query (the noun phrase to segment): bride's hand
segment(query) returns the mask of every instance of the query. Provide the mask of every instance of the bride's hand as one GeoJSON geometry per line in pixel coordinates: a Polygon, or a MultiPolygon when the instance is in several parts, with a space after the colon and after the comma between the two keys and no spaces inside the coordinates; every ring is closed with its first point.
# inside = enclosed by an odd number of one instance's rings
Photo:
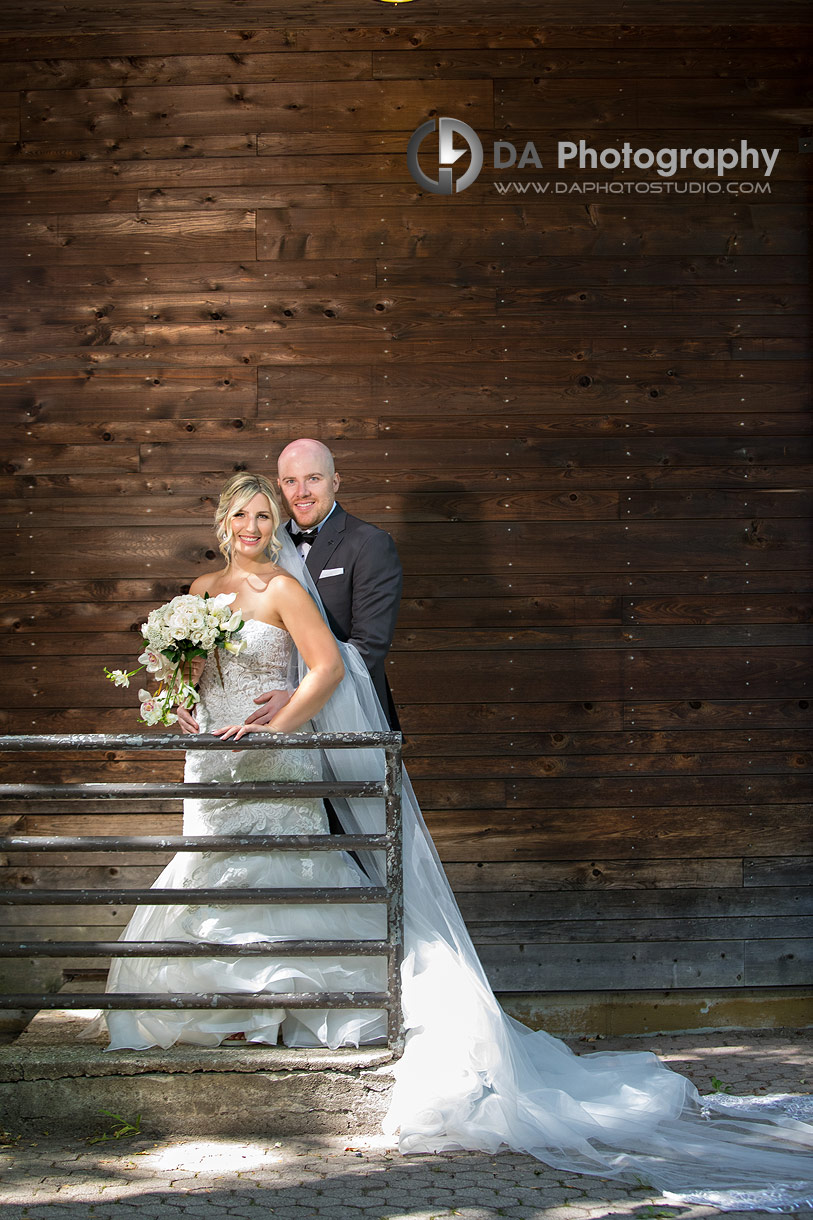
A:
{"type": "Polygon", "coordinates": [[[189,710],[180,707],[176,707],[177,723],[183,735],[197,734],[200,730],[199,723],[189,710]]]}
{"type": "Polygon", "coordinates": [[[239,740],[245,735],[252,732],[263,731],[269,731],[265,726],[246,723],[228,725],[213,731],[212,734],[224,741],[233,738],[235,742],[239,740]]]}

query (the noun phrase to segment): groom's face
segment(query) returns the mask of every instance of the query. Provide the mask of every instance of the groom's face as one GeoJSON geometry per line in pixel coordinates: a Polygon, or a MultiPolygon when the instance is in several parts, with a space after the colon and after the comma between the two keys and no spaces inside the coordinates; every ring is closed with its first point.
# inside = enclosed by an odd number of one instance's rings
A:
{"type": "Polygon", "coordinates": [[[302,447],[283,454],[280,459],[278,483],[290,516],[301,529],[311,528],[317,525],[328,515],[334,504],[339,485],[339,475],[335,473],[322,453],[310,447],[302,447]]]}

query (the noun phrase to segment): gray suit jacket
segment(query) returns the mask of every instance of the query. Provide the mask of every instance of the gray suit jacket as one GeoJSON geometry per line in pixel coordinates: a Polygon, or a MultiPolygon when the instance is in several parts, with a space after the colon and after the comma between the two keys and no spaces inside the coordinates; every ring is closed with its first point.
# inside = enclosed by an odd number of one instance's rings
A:
{"type": "Polygon", "coordinates": [[[394,541],[386,531],[349,514],[338,503],[321,529],[306,559],[306,566],[314,580],[324,605],[330,626],[337,638],[354,643],[367,665],[390,727],[399,729],[398,719],[386,677],[385,664],[395,628],[402,587],[402,570],[394,541]]]}

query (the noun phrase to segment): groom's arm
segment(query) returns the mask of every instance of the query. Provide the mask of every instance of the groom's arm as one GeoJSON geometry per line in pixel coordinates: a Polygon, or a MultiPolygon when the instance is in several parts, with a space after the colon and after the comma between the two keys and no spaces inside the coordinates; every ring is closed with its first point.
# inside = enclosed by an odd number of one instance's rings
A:
{"type": "MultiPolygon", "coordinates": [[[[291,693],[284,690],[273,690],[262,694],[255,699],[255,703],[260,704],[259,708],[246,719],[246,723],[268,724],[282,708],[286,706],[291,697],[291,693]]],[[[184,735],[195,734],[200,731],[198,722],[189,710],[182,708],[177,708],[177,722],[179,727],[184,735]]]]}
{"type": "Polygon", "coordinates": [[[284,690],[274,690],[262,694],[254,699],[254,702],[260,705],[258,709],[246,718],[246,723],[255,724],[267,724],[271,722],[282,708],[286,706],[292,696],[292,692],[284,690]]]}
{"type": "Polygon", "coordinates": [[[391,646],[399,609],[403,581],[402,568],[394,541],[386,531],[376,528],[364,539],[354,562],[352,570],[350,629],[349,641],[358,649],[369,670],[383,662],[391,646]]]}

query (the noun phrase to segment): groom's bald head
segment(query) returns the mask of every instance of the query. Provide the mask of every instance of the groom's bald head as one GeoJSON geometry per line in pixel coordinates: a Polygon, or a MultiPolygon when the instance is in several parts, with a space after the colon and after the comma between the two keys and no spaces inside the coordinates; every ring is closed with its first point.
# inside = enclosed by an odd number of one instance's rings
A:
{"type": "Polygon", "coordinates": [[[307,438],[298,438],[288,444],[281,452],[278,459],[278,476],[282,477],[282,466],[288,466],[291,462],[303,459],[318,465],[332,477],[335,472],[334,458],[328,447],[318,440],[307,438]]]}
{"type": "Polygon", "coordinates": [[[332,453],[322,442],[309,438],[298,438],[287,445],[278,456],[278,485],[288,512],[300,528],[305,529],[319,524],[332,511],[341,478],[336,472],[332,453]]]}

